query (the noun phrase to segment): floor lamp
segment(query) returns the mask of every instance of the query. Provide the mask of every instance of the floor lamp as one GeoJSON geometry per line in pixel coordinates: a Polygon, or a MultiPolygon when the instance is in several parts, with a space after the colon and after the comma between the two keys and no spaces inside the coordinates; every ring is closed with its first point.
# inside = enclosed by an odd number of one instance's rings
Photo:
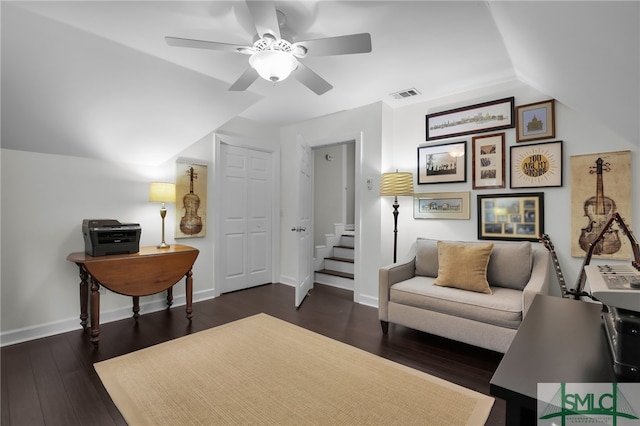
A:
{"type": "Polygon", "coordinates": [[[398,196],[413,196],[413,174],[409,172],[400,172],[399,171],[382,174],[380,189],[380,196],[394,196],[393,212],[394,218],[394,247],[393,262],[396,263],[397,259],[397,220],[399,212],[398,209],[398,196]]]}

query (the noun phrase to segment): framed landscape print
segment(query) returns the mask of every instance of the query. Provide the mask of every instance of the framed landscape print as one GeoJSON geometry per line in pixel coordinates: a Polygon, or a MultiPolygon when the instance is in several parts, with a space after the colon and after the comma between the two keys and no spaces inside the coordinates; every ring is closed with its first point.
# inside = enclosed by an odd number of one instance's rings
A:
{"type": "Polygon", "coordinates": [[[505,188],[505,133],[499,133],[483,136],[477,136],[472,138],[472,185],[473,189],[505,188]]]}
{"type": "Polygon", "coordinates": [[[544,192],[536,193],[499,194],[487,195],[477,195],[478,211],[478,239],[493,240],[513,240],[537,242],[540,235],[544,234],[544,192]]]}
{"type": "Polygon", "coordinates": [[[563,150],[562,141],[550,142],[510,147],[510,188],[560,187],[563,185],[563,150]]]}
{"type": "Polygon", "coordinates": [[[414,219],[470,219],[470,211],[469,207],[470,197],[470,192],[445,192],[441,193],[426,193],[414,194],[414,219]]]}
{"type": "Polygon", "coordinates": [[[545,101],[519,106],[516,109],[516,114],[517,142],[523,142],[551,138],[555,138],[555,101],[552,99],[545,101]]]}
{"type": "Polygon", "coordinates": [[[462,141],[443,144],[420,146],[417,151],[418,155],[418,174],[417,183],[422,184],[441,183],[466,182],[466,141],[462,141]]]}
{"type": "Polygon", "coordinates": [[[426,141],[484,132],[500,130],[515,127],[514,101],[514,97],[511,97],[497,100],[430,114],[426,115],[426,141]]]}

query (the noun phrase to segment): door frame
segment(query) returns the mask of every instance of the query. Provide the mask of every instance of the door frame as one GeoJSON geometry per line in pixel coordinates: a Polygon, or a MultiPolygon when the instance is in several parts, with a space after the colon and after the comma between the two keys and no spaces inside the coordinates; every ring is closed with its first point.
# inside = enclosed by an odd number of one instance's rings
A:
{"type": "MultiPolygon", "coordinates": [[[[363,136],[362,132],[345,134],[341,136],[310,140],[307,141],[312,149],[330,145],[337,145],[350,142],[355,142],[355,162],[354,195],[355,199],[354,226],[355,235],[354,242],[355,251],[354,256],[354,278],[353,301],[357,303],[361,303],[361,289],[362,269],[361,252],[362,254],[361,239],[362,232],[361,225],[361,207],[362,182],[366,181],[362,174],[362,144],[363,136]]],[[[312,236],[314,232],[313,226],[315,218],[315,213],[314,198],[312,193],[311,202],[311,214],[312,236]]],[[[312,190],[314,186],[315,176],[312,166],[312,190]]]]}
{"type": "MultiPolygon", "coordinates": [[[[215,206],[220,206],[222,202],[222,170],[220,166],[220,147],[223,143],[232,146],[270,153],[272,158],[272,195],[271,216],[272,238],[271,245],[272,251],[271,282],[277,282],[280,275],[280,240],[281,236],[280,225],[280,205],[281,201],[280,188],[280,148],[270,149],[258,145],[255,141],[216,133],[214,140],[214,147],[213,159],[214,169],[213,198],[215,206]]],[[[218,264],[221,257],[216,255],[216,251],[221,248],[222,228],[222,215],[215,215],[213,226],[214,236],[213,240],[214,290],[214,297],[219,297],[221,293],[221,283],[224,278],[222,274],[223,268],[218,264]]]]}

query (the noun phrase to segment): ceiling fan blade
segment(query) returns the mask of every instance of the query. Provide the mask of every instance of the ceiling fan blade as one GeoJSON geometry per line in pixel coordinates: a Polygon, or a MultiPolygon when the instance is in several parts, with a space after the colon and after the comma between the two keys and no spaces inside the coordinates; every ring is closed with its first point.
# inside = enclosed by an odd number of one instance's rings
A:
{"type": "Polygon", "coordinates": [[[298,66],[292,73],[293,76],[304,85],[318,95],[322,95],[334,87],[317,74],[300,62],[298,60],[298,66]]]}
{"type": "Polygon", "coordinates": [[[279,24],[276,9],[274,3],[271,1],[253,1],[247,0],[247,4],[254,21],[257,32],[260,37],[264,37],[265,33],[274,35],[276,39],[281,39],[279,24]]]}
{"type": "Polygon", "coordinates": [[[198,48],[211,50],[250,54],[252,52],[250,47],[246,46],[231,44],[209,41],[166,36],[165,39],[168,45],[178,47],[198,48]]]}
{"type": "Polygon", "coordinates": [[[252,67],[248,67],[245,71],[233,84],[228,90],[231,91],[243,91],[247,89],[259,76],[256,70],[252,67]]]}
{"type": "Polygon", "coordinates": [[[323,56],[347,54],[368,53],[372,51],[371,38],[369,33],[356,34],[317,39],[294,42],[293,49],[298,46],[304,47],[307,51],[305,56],[323,56]]]}

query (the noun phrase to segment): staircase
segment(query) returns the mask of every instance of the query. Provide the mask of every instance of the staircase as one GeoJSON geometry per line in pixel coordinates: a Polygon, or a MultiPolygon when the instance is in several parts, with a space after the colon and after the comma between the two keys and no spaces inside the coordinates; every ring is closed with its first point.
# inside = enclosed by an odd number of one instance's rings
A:
{"type": "Polygon", "coordinates": [[[355,232],[341,229],[336,229],[339,233],[332,235],[327,235],[327,246],[316,246],[316,266],[314,282],[333,286],[350,290],[353,290],[354,270],[354,252],[355,232]],[[339,235],[338,239],[335,235],[339,235]]]}

